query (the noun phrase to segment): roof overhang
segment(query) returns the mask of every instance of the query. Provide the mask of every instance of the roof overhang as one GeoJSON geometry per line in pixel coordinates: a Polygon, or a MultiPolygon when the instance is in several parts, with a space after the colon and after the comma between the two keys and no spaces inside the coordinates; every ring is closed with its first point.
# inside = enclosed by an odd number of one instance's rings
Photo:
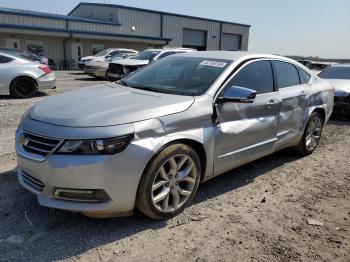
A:
{"type": "Polygon", "coordinates": [[[138,35],[118,34],[115,33],[101,32],[83,31],[67,29],[51,28],[45,28],[33,26],[28,26],[8,24],[0,24],[0,28],[2,28],[1,32],[7,31],[11,33],[34,34],[51,36],[55,37],[84,38],[89,39],[93,38],[94,39],[109,40],[120,41],[141,42],[153,44],[167,45],[172,39],[168,38],[138,35]]]}

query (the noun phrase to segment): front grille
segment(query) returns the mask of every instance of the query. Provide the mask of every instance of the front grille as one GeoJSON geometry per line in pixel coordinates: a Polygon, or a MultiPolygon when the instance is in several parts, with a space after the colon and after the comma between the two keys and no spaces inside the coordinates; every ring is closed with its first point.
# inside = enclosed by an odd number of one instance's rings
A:
{"type": "Polygon", "coordinates": [[[37,179],[22,171],[22,175],[24,183],[29,187],[35,190],[35,191],[42,192],[44,187],[44,184],[38,179],[37,179]]]}
{"type": "Polygon", "coordinates": [[[93,66],[87,65],[85,67],[86,70],[93,69],[98,69],[101,67],[97,66],[93,66]]]}
{"type": "Polygon", "coordinates": [[[109,64],[109,68],[108,70],[110,73],[122,75],[123,73],[123,66],[118,64],[111,63],[109,64]]]}
{"type": "Polygon", "coordinates": [[[35,154],[43,156],[47,156],[50,153],[56,148],[60,141],[60,139],[44,137],[39,135],[33,134],[25,131],[23,132],[24,140],[23,147],[25,151],[35,154]]]}
{"type": "Polygon", "coordinates": [[[125,66],[124,71],[125,74],[129,74],[141,68],[138,66],[125,66]]]}

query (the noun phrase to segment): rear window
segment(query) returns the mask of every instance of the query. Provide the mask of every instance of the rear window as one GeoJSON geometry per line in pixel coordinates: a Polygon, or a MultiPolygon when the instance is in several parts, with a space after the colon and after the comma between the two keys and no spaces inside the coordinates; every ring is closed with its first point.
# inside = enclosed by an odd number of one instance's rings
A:
{"type": "Polygon", "coordinates": [[[350,80],[350,66],[348,67],[342,67],[338,66],[340,67],[329,67],[320,73],[319,74],[318,76],[325,79],[341,79],[350,80]]]}

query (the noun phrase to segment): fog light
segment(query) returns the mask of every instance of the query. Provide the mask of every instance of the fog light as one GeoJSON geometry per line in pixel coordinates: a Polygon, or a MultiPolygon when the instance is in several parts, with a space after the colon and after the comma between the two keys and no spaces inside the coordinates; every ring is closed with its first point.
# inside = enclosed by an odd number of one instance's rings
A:
{"type": "Polygon", "coordinates": [[[88,190],[72,189],[68,189],[58,188],[57,190],[56,188],[54,195],[56,199],[66,200],[68,201],[89,202],[104,202],[108,200],[109,200],[109,198],[105,191],[100,189],[94,190],[88,190]]]}

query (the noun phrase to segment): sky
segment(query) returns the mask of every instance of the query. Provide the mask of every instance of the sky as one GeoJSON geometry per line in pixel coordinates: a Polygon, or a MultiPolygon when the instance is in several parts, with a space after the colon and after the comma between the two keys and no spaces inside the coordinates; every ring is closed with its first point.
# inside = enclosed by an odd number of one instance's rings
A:
{"type": "MultiPolygon", "coordinates": [[[[249,51],[285,55],[319,56],[325,58],[337,58],[350,59],[350,0],[217,0],[213,1],[205,0],[113,0],[81,0],[85,2],[92,2],[118,4],[137,7],[215,19],[247,24],[251,25],[249,44],[249,51]]],[[[66,14],[78,4],[80,0],[0,0],[0,7],[6,7],[62,14],[66,14]]]]}

